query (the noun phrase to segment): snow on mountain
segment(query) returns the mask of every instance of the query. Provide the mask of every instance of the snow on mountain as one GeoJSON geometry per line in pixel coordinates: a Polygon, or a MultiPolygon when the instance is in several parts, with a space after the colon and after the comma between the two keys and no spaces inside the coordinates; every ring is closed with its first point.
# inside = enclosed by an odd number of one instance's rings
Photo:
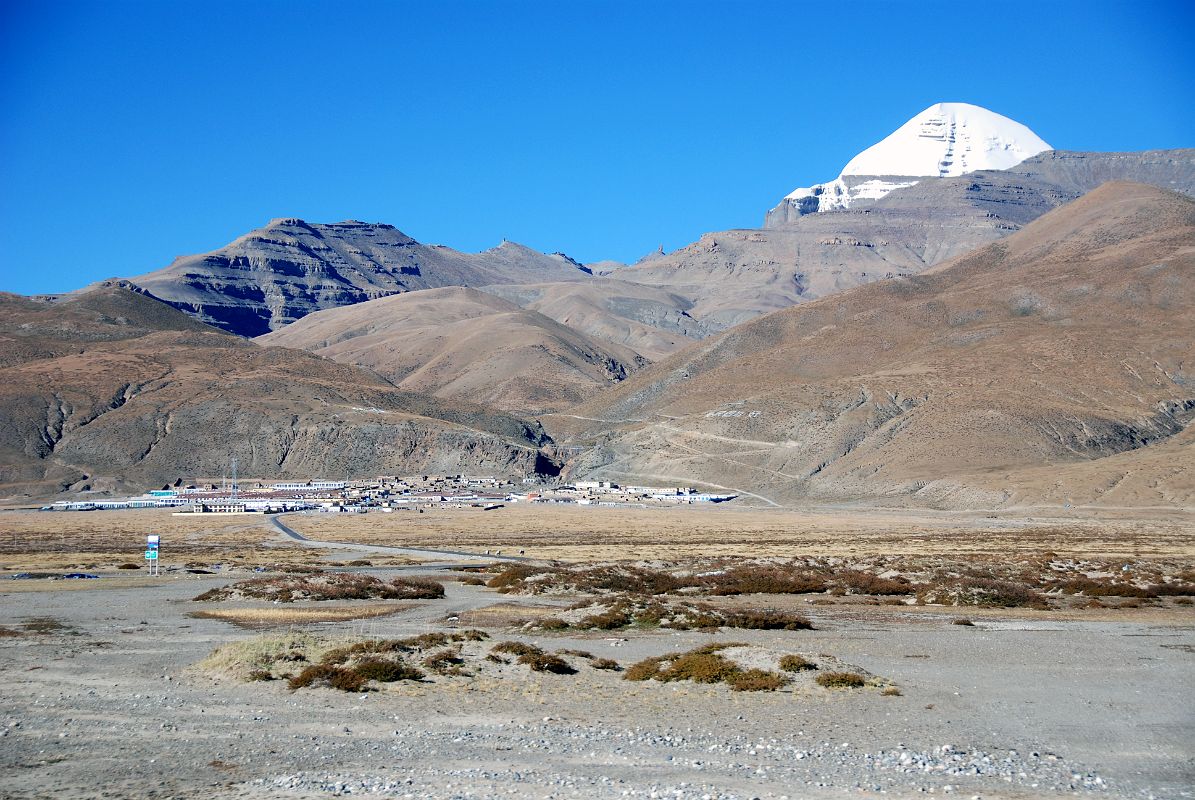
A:
{"type": "Polygon", "coordinates": [[[853,201],[879,199],[895,189],[913,185],[922,177],[952,177],[983,169],[1007,169],[1034,155],[1053,148],[1024,125],[978,106],[962,103],[938,103],[922,111],[880,142],[854,157],[834,181],[796,190],[784,198],[803,214],[851,206],[853,201]]]}

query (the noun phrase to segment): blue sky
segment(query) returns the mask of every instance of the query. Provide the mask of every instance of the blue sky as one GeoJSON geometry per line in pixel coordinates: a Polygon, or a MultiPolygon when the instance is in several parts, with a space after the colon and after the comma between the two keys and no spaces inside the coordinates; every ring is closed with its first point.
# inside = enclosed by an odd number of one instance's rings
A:
{"type": "Polygon", "coordinates": [[[935,101],[969,101],[1013,117],[1060,149],[1125,150],[1195,146],[1195,6],[1188,2],[1131,3],[631,2],[132,2],[76,3],[0,0],[0,290],[28,293],[69,290],[101,278],[133,275],[166,265],[176,255],[211,250],[277,216],[325,222],[352,218],[388,222],[420,240],[480,251],[506,238],[585,260],[632,260],[661,245],[670,251],[711,230],[761,225],[764,212],[793,188],[833,178],[848,159],[935,101]]]}

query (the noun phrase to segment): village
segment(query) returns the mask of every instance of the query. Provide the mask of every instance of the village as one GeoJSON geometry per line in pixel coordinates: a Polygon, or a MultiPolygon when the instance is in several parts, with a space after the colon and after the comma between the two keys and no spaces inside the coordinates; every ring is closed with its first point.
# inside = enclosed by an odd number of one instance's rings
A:
{"type": "Polygon", "coordinates": [[[345,481],[318,479],[269,483],[260,481],[204,483],[154,489],[138,496],[61,501],[40,508],[44,511],[88,511],[171,508],[180,514],[247,514],[313,510],[335,513],[393,512],[397,510],[473,506],[496,510],[508,503],[569,504],[600,507],[641,507],[726,502],[735,499],[736,494],[716,494],[689,487],[664,487],[617,484],[609,481],[579,481],[572,483],[543,483],[539,477],[526,477],[519,483],[492,476],[426,475],[418,476],[380,476],[372,480],[345,481]]]}

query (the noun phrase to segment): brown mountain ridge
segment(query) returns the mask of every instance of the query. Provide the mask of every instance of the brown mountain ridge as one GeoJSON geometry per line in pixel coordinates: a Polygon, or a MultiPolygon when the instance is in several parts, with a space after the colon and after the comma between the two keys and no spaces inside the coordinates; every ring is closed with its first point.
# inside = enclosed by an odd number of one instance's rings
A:
{"type": "Polygon", "coordinates": [[[522,308],[496,296],[464,287],[445,287],[390,296],[355,305],[319,311],[256,340],[262,344],[305,349],[341,362],[366,366],[404,390],[423,393],[446,399],[460,399],[529,415],[559,410],[578,403],[647,363],[627,347],[600,343],[535,311],[522,308]]]}
{"type": "Polygon", "coordinates": [[[460,400],[451,403],[399,390],[374,373],[297,350],[261,346],[203,325],[162,303],[119,284],[106,284],[50,304],[10,295],[0,300],[0,497],[41,496],[64,490],[118,490],[221,474],[235,456],[244,476],[276,477],[353,476],[414,472],[516,474],[553,467],[540,448],[551,443],[536,423],[460,400]]]}
{"type": "Polygon", "coordinates": [[[563,416],[549,418],[549,429],[592,447],[572,468],[579,475],[700,482],[749,490],[776,502],[813,499],[927,503],[958,506],[986,506],[1025,502],[1101,502],[1112,486],[1135,486],[1131,503],[1195,504],[1195,459],[1190,428],[1195,402],[1195,200],[1140,184],[1110,183],[1044,216],[1007,238],[921,274],[872,284],[765,316],[683,350],[563,416]]]}

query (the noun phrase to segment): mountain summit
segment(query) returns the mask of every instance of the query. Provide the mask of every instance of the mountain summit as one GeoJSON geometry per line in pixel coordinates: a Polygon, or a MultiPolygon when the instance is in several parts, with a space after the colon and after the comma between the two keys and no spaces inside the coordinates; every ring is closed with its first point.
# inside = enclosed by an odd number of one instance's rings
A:
{"type": "Polygon", "coordinates": [[[965,103],[937,103],[919,113],[886,138],[854,157],[834,181],[794,190],[781,202],[799,215],[848,207],[860,201],[875,201],[895,189],[911,186],[926,177],[955,177],[979,170],[1001,170],[1010,168],[1030,157],[1053,148],[1026,126],[983,108],[965,103]]]}

